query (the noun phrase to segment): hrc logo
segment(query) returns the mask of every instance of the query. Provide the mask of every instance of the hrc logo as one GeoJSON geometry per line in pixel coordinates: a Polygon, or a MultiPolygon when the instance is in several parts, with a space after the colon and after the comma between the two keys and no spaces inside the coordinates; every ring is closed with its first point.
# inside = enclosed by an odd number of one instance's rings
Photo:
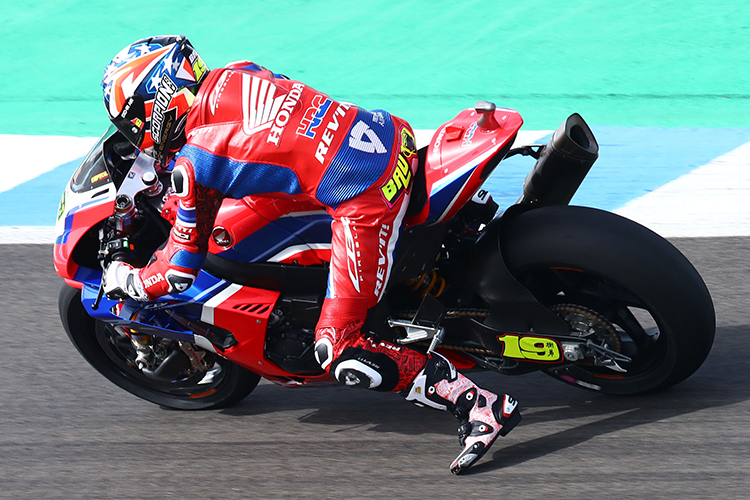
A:
{"type": "Polygon", "coordinates": [[[295,134],[310,138],[315,138],[316,130],[321,124],[332,102],[332,100],[321,95],[316,95],[312,101],[312,106],[307,109],[303,117],[300,121],[300,125],[295,134]]]}
{"type": "Polygon", "coordinates": [[[404,193],[410,190],[413,175],[412,174],[410,161],[416,154],[415,140],[411,132],[405,126],[400,130],[401,136],[401,148],[396,167],[388,180],[380,189],[381,195],[389,208],[390,210],[404,193]]]}

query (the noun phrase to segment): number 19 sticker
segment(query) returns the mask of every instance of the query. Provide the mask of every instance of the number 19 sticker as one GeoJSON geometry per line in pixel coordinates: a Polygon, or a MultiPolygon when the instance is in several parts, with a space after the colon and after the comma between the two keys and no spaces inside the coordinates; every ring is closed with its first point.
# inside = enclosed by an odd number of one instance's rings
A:
{"type": "Polygon", "coordinates": [[[560,347],[557,341],[548,338],[531,336],[523,336],[511,334],[504,334],[497,337],[498,342],[504,345],[502,355],[506,357],[531,361],[548,363],[560,361],[562,357],[560,347]]]}

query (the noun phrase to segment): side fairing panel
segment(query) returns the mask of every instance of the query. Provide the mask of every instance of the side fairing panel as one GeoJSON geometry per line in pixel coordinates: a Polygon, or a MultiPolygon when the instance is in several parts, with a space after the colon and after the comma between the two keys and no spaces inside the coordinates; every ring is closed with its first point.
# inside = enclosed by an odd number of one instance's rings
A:
{"type": "Polygon", "coordinates": [[[295,202],[294,200],[246,197],[241,200],[225,200],[215,222],[215,228],[226,231],[229,236],[228,245],[220,246],[212,239],[209,244],[209,251],[213,254],[239,262],[265,262],[296,263],[305,265],[320,264],[330,259],[331,217],[316,204],[295,202]]]}

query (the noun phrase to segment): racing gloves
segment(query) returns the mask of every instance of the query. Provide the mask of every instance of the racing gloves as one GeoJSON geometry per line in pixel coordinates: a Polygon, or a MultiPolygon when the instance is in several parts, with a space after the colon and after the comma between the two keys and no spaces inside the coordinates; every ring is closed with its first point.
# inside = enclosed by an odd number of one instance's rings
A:
{"type": "Polygon", "coordinates": [[[103,276],[103,284],[104,292],[108,298],[115,300],[125,300],[129,298],[140,301],[148,301],[149,298],[145,291],[144,285],[139,275],[139,270],[128,264],[120,261],[114,261],[107,266],[103,276]]]}

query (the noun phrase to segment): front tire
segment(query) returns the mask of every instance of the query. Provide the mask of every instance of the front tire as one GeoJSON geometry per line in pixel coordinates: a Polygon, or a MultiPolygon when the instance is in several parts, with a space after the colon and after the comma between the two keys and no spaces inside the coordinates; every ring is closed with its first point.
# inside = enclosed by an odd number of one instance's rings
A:
{"type": "Polygon", "coordinates": [[[129,340],[121,335],[110,325],[94,319],[87,314],[81,303],[80,290],[63,283],[58,294],[58,304],[62,323],[69,338],[84,358],[102,375],[121,388],[143,399],[168,408],[183,410],[203,410],[227,407],[237,403],[246,397],[256,386],[260,380],[259,376],[232,362],[217,356],[212,369],[202,377],[176,377],[171,381],[155,380],[146,376],[133,362],[134,354],[129,340]]]}
{"type": "Polygon", "coordinates": [[[710,295],[701,277],[691,264],[675,247],[655,233],[634,222],[611,213],[584,207],[554,206],[530,210],[507,220],[501,239],[501,247],[508,269],[539,301],[567,321],[572,332],[597,332],[602,345],[628,355],[633,361],[622,363],[623,373],[591,362],[578,362],[547,370],[548,374],[567,383],[612,394],[636,394],[664,389],[683,381],[698,369],[707,357],[714,339],[715,315],[710,295]]]}

